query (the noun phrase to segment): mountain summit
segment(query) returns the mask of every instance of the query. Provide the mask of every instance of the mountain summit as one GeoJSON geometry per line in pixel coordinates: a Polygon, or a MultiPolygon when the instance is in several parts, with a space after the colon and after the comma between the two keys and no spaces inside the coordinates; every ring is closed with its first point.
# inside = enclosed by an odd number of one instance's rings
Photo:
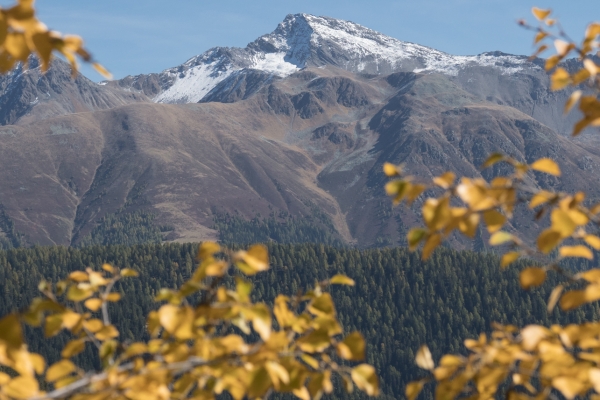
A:
{"type": "Polygon", "coordinates": [[[473,67],[493,67],[505,75],[539,67],[529,62],[525,56],[516,56],[499,53],[486,53],[475,56],[455,56],[427,47],[395,39],[352,22],[337,19],[306,14],[289,14],[273,32],[260,37],[243,48],[216,47],[190,59],[181,65],[156,74],[129,76],[115,83],[119,86],[143,92],[158,103],[195,103],[203,100],[222,82],[233,76],[235,83],[239,82],[239,75],[252,71],[266,81],[278,77],[285,77],[303,68],[330,65],[355,73],[384,75],[396,72],[439,72],[449,75],[458,75],[461,71],[473,67]]]}

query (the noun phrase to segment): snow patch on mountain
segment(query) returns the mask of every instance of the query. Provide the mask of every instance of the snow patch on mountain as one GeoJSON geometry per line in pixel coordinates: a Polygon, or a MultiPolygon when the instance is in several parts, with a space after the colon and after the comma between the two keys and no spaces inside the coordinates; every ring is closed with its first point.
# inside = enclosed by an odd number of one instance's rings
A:
{"type": "Polygon", "coordinates": [[[173,69],[162,72],[170,74],[173,84],[153,99],[157,103],[197,103],[222,81],[236,72],[246,68],[255,69],[281,77],[287,76],[299,70],[297,66],[284,60],[285,52],[278,53],[259,53],[249,54],[241,60],[228,60],[226,55],[210,63],[204,63],[201,57],[195,57],[184,64],[187,69],[173,69]]]}
{"type": "Polygon", "coordinates": [[[521,71],[525,68],[539,68],[528,61],[526,57],[507,55],[492,55],[488,53],[475,56],[455,56],[424,46],[395,39],[352,22],[302,14],[314,31],[310,42],[317,47],[321,43],[335,43],[352,59],[360,60],[357,64],[358,73],[368,64],[361,60],[372,60],[377,63],[385,63],[391,65],[393,69],[401,66],[402,61],[412,59],[417,60],[423,63],[423,67],[413,69],[413,72],[438,72],[450,75],[457,75],[460,70],[466,67],[473,66],[493,67],[499,69],[504,74],[511,74],[521,71]]]}
{"type": "Polygon", "coordinates": [[[175,76],[174,83],[166,90],[157,96],[154,101],[160,103],[194,103],[199,101],[220,82],[228,77],[233,71],[230,70],[222,71],[215,70],[214,64],[209,64],[199,65],[189,69],[184,73],[179,74],[179,76],[175,76]]]}

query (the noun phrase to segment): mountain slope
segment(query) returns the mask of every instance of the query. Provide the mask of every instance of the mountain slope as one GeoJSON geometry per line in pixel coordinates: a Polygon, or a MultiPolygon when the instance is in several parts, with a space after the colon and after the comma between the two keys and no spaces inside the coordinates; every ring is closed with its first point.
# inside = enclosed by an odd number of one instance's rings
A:
{"type": "MultiPolygon", "coordinates": [[[[341,239],[363,246],[401,243],[405,228],[417,222],[418,210],[393,209],[383,192],[382,162],[406,163],[408,171],[426,178],[449,169],[466,176],[482,176],[479,167],[487,153],[500,150],[526,162],[545,155],[559,159],[566,180],[560,181],[542,175],[530,177],[532,184],[564,190],[587,189],[592,197],[600,197],[600,177],[596,173],[600,158],[512,107],[484,101],[462,89],[453,77],[441,74],[399,73],[381,77],[361,76],[330,66],[322,68],[309,67],[287,77],[267,82],[249,96],[237,93],[246,100],[178,105],[143,103],[46,119],[22,127],[12,126],[1,129],[0,155],[6,174],[0,177],[0,202],[18,231],[24,233],[29,243],[77,244],[106,216],[118,212],[144,211],[154,215],[156,224],[174,227],[167,239],[185,241],[215,238],[214,219],[223,213],[247,218],[284,211],[298,217],[312,215],[315,205],[330,219],[341,239]]],[[[525,233],[536,226],[514,226],[525,233]]],[[[465,246],[467,242],[455,241],[456,246],[465,246]]]]}
{"type": "Polygon", "coordinates": [[[316,185],[315,176],[319,169],[305,154],[292,146],[261,136],[257,132],[278,137],[280,124],[273,114],[261,115],[256,104],[173,106],[147,103],[120,107],[107,111],[72,115],[49,119],[22,127],[16,126],[1,131],[0,154],[5,172],[0,178],[0,201],[19,232],[25,233],[28,243],[53,244],[71,244],[86,236],[103,216],[125,208],[130,211],[142,209],[156,214],[158,224],[175,226],[171,238],[187,241],[214,238],[217,233],[211,230],[214,213],[233,213],[249,219],[260,213],[267,216],[272,209],[285,210],[295,215],[310,214],[312,205],[322,209],[337,220],[339,233],[347,230],[338,214],[336,201],[316,185]]]}
{"type": "MultiPolygon", "coordinates": [[[[72,81],[59,61],[45,77],[36,70],[15,72],[1,81],[6,93],[0,96],[7,125],[0,127],[0,238],[3,243],[78,244],[106,221],[118,221],[117,215],[136,215],[157,225],[147,230],[168,240],[186,241],[218,238],[217,221],[269,218],[270,224],[279,216],[320,220],[333,238],[361,246],[402,245],[407,228],[419,222],[419,200],[412,209],[393,208],[383,192],[385,180],[380,168],[385,161],[405,164],[408,172],[426,179],[450,169],[460,175],[489,179],[505,170],[480,171],[480,166],[489,152],[500,151],[527,163],[542,156],[557,159],[564,174],[561,180],[541,174],[531,175],[528,180],[534,186],[570,191],[585,190],[593,200],[600,198],[598,138],[586,133],[575,141],[566,136],[576,114],[562,118],[562,105],[568,93],[550,91],[548,78],[537,62],[496,52],[471,57],[453,56],[429,48],[396,40],[350,22],[301,14],[288,16],[274,32],[256,40],[243,49],[215,48],[161,74],[142,75],[97,85],[82,78],[72,81]],[[51,85],[51,100],[28,103],[29,97],[44,90],[51,85]]],[[[512,227],[528,236],[538,228],[521,208],[512,227]]],[[[486,234],[479,234],[473,247],[485,248],[486,234]]],[[[455,236],[452,241],[456,247],[472,246],[468,241],[455,236]]]]}
{"type": "Polygon", "coordinates": [[[134,102],[148,101],[147,97],[139,93],[120,90],[104,85],[98,85],[80,74],[73,80],[70,66],[58,58],[54,60],[51,67],[47,73],[42,72],[36,59],[31,58],[28,70],[21,65],[7,75],[0,75],[0,125],[22,124],[55,116],[83,112],[106,109],[134,102]]]}

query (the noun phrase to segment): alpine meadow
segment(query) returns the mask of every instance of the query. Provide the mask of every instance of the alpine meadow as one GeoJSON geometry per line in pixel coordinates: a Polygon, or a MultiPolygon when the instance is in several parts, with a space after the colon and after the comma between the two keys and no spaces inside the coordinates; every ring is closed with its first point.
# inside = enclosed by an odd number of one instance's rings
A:
{"type": "Polygon", "coordinates": [[[521,30],[531,32],[536,50],[530,57],[493,51],[473,56],[457,56],[414,43],[401,41],[350,21],[303,13],[287,15],[275,30],[241,47],[215,47],[165,71],[115,78],[87,50],[81,37],[52,31],[39,18],[34,0],[18,0],[0,11],[0,400],[218,399],[361,399],[376,396],[386,399],[549,399],[600,398],[600,124],[600,22],[589,23],[580,41],[571,39],[551,10],[532,7],[532,21],[518,20],[521,30]],[[106,81],[94,82],[80,73],[80,62],[93,67],[106,81]]]}

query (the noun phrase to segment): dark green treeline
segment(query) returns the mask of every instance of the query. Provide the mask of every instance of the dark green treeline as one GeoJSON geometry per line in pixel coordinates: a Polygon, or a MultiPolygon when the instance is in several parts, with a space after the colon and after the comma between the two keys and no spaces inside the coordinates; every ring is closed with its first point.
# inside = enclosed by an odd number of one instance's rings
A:
{"type": "MultiPolygon", "coordinates": [[[[345,273],[356,281],[356,287],[334,287],[333,292],[340,320],[347,331],[360,330],[368,340],[368,361],[374,364],[379,372],[385,397],[394,398],[403,397],[404,384],[420,374],[414,363],[414,353],[422,343],[428,343],[436,358],[446,352],[463,352],[462,341],[488,329],[493,321],[523,326],[530,323],[578,322],[592,319],[598,310],[594,305],[566,314],[555,311],[551,316],[546,313],[546,301],[553,282],[528,293],[519,288],[516,268],[501,272],[496,258],[490,255],[441,249],[427,262],[421,262],[418,255],[403,248],[366,250],[342,249],[320,245],[291,245],[269,244],[272,270],[261,274],[255,280],[255,299],[273,300],[277,293],[293,294],[337,273],[345,273]]],[[[72,271],[90,266],[97,268],[104,262],[141,271],[140,278],[125,280],[118,289],[123,293],[124,299],[111,310],[113,322],[119,326],[124,340],[146,338],[144,327],[146,313],[157,306],[153,299],[160,287],[176,287],[189,277],[194,268],[195,245],[169,244],[148,244],[148,245],[75,248],[41,247],[0,251],[0,315],[24,308],[37,293],[37,284],[43,278],[56,282],[72,271]]],[[[67,339],[41,340],[40,331],[27,330],[27,335],[33,349],[53,359],[57,357],[60,343],[67,339]]],[[[95,366],[95,361],[88,353],[78,360],[85,366],[95,366]]]]}

